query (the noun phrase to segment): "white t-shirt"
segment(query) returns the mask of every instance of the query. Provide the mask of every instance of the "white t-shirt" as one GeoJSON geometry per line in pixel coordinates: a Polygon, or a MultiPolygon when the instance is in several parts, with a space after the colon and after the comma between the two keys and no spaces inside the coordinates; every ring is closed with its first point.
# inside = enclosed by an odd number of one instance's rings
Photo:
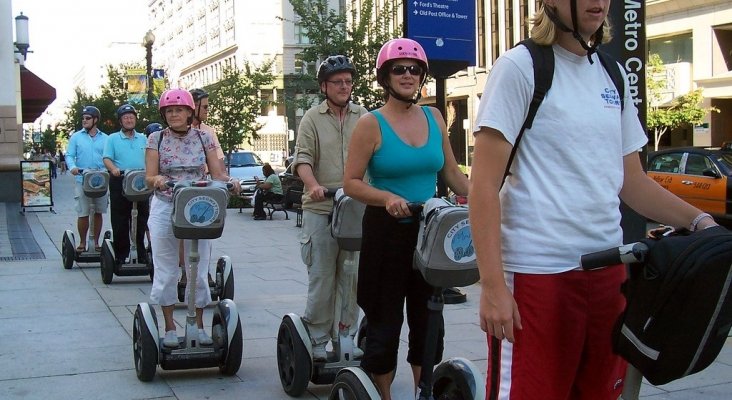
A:
{"type": "MultiPolygon", "coordinates": [[[[623,244],[618,195],[623,185],[623,157],[638,150],[648,141],[637,116],[637,110],[628,96],[629,91],[625,75],[625,107],[621,115],[619,96],[611,79],[595,54],[591,65],[586,56],[578,56],[555,44],[555,71],[552,85],[539,109],[531,129],[525,131],[511,168],[511,173],[500,193],[502,209],[502,251],[505,270],[523,273],[557,273],[578,268],[580,255],[623,244]]],[[[516,46],[498,59],[487,80],[476,118],[476,131],[483,127],[495,128],[513,145],[526,117],[534,85],[531,55],[524,46],[516,46]]]]}

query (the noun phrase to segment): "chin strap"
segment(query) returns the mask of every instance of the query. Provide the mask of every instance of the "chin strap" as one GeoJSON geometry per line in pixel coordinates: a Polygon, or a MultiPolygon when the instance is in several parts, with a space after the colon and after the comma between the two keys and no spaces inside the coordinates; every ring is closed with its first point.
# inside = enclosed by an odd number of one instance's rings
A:
{"type": "Polygon", "coordinates": [[[589,63],[593,65],[592,54],[597,51],[597,47],[601,44],[604,33],[604,29],[605,23],[603,23],[593,35],[592,45],[589,45],[579,33],[578,31],[577,14],[577,7],[576,0],[571,0],[571,6],[573,29],[568,28],[558,17],[554,8],[545,5],[545,11],[547,15],[558,28],[563,31],[572,34],[573,38],[575,38],[587,52],[587,56],[589,63]]]}
{"type": "Polygon", "coordinates": [[[169,126],[169,129],[175,133],[180,135],[185,134],[187,134],[190,129],[190,127],[192,126],[188,125],[187,129],[183,131],[180,131],[173,128],[169,126]]]}

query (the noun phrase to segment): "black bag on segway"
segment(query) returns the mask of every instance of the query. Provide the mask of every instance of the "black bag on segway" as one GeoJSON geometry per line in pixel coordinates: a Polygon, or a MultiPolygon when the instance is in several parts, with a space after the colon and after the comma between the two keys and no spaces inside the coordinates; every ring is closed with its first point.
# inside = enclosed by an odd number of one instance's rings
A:
{"type": "Polygon", "coordinates": [[[614,335],[614,350],[638,369],[649,382],[655,385],[664,384],[702,370],[711,364],[722,349],[732,325],[732,297],[729,292],[732,281],[732,232],[722,227],[715,227],[696,232],[666,236],[658,240],[652,239],[642,240],[650,247],[644,263],[631,264],[630,277],[624,284],[623,291],[627,299],[627,308],[616,324],[614,335]]]}
{"type": "Polygon", "coordinates": [[[476,257],[471,235],[467,207],[454,205],[446,200],[439,198],[431,198],[424,204],[420,226],[420,233],[414,255],[413,265],[420,271],[427,282],[434,287],[464,287],[477,282],[479,278],[476,257]]]}
{"type": "Polygon", "coordinates": [[[338,189],[334,197],[335,204],[334,205],[331,223],[331,234],[336,240],[340,248],[347,251],[360,251],[361,246],[362,228],[362,221],[366,205],[346,195],[342,189],[338,189]]]}

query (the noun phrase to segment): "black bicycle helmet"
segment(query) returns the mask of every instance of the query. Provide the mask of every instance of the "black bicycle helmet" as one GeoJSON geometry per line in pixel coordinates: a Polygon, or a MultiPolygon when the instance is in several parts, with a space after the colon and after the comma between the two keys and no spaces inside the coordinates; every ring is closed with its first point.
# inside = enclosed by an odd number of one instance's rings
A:
{"type": "Polygon", "coordinates": [[[144,131],[145,136],[148,136],[154,132],[160,131],[164,129],[164,127],[159,123],[155,122],[147,125],[144,131]]]}
{"type": "Polygon", "coordinates": [[[209,93],[205,91],[206,90],[199,88],[194,89],[190,90],[190,94],[192,95],[194,102],[197,102],[202,99],[205,98],[209,97],[209,93]]]}
{"type": "Polygon", "coordinates": [[[318,84],[321,84],[333,74],[339,72],[350,72],[353,78],[355,76],[356,72],[355,68],[348,57],[341,55],[334,55],[327,58],[320,64],[317,75],[318,84]]]}
{"type": "Polygon", "coordinates": [[[117,112],[116,112],[118,120],[122,118],[123,115],[128,114],[134,114],[136,118],[137,116],[137,112],[135,108],[132,105],[128,104],[124,104],[118,108],[117,112]]]}
{"type": "Polygon", "coordinates": [[[84,115],[88,115],[94,118],[100,119],[100,112],[98,108],[94,106],[84,106],[82,110],[82,116],[84,115]]]}

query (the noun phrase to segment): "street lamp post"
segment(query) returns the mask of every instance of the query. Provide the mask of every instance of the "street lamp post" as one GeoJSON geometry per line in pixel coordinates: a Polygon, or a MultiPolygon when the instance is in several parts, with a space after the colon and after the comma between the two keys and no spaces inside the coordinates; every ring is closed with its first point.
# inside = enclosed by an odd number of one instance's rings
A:
{"type": "Polygon", "coordinates": [[[155,37],[151,30],[148,30],[143,39],[143,45],[146,49],[146,65],[147,87],[147,103],[150,108],[152,106],[153,96],[152,64],[152,47],[155,41],[155,37]]]}
{"type": "Polygon", "coordinates": [[[24,61],[26,60],[27,54],[29,51],[29,41],[28,20],[30,19],[21,12],[20,15],[15,17],[16,29],[16,42],[14,42],[16,49],[15,53],[18,53],[22,55],[24,61]]]}

